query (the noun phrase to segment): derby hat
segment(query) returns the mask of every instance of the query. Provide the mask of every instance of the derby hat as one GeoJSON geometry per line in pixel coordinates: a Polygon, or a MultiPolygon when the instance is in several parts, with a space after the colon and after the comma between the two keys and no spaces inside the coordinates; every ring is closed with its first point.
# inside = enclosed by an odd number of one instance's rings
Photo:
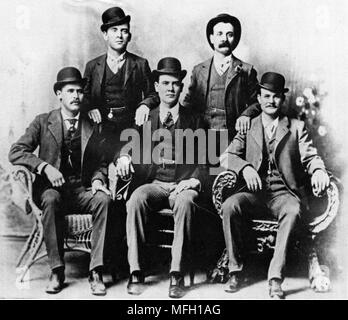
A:
{"type": "Polygon", "coordinates": [[[56,91],[61,89],[64,85],[72,83],[76,83],[81,84],[82,87],[84,87],[86,83],[87,79],[82,77],[80,72],[77,68],[73,67],[65,67],[58,72],[57,77],[57,81],[54,85],[54,91],[56,94],[56,91]]]}
{"type": "Polygon", "coordinates": [[[278,73],[272,72],[267,72],[263,74],[260,82],[259,85],[260,88],[263,88],[276,93],[285,93],[289,91],[289,89],[284,87],[285,85],[285,80],[284,76],[278,73]]]}
{"type": "Polygon", "coordinates": [[[114,7],[107,9],[102,15],[102,19],[103,23],[101,26],[101,31],[105,32],[109,28],[113,26],[129,23],[131,18],[129,15],[125,15],[124,11],[119,7],[114,7]]]}
{"type": "Polygon", "coordinates": [[[206,29],[206,33],[207,39],[212,49],[214,49],[214,47],[210,40],[210,35],[213,34],[213,28],[216,24],[220,22],[231,23],[234,28],[234,40],[232,50],[234,50],[237,46],[240,40],[241,36],[241,24],[238,18],[235,17],[225,13],[218,15],[210,20],[207,25],[206,29]]]}
{"type": "Polygon", "coordinates": [[[186,70],[182,70],[180,61],[176,58],[172,57],[167,57],[163,58],[158,62],[157,69],[152,71],[152,75],[154,80],[157,81],[158,77],[163,74],[166,74],[178,76],[181,80],[186,76],[187,72],[186,70]]]}

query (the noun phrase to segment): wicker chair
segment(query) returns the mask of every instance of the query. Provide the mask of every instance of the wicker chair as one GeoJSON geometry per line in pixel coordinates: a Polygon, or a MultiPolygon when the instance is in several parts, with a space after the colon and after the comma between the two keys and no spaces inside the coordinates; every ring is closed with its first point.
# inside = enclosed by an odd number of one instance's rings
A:
{"type": "MultiPolygon", "coordinates": [[[[309,277],[310,285],[313,290],[317,292],[325,292],[329,290],[330,286],[330,279],[325,269],[320,265],[316,249],[315,238],[322,232],[328,228],[337,215],[339,208],[339,191],[338,187],[339,181],[332,176],[330,180],[330,185],[326,192],[326,207],[325,211],[315,218],[306,226],[309,243],[308,257],[309,277]]],[[[277,221],[271,220],[252,220],[252,228],[256,236],[256,252],[260,253],[274,249],[275,242],[278,225],[277,221]]],[[[235,172],[231,171],[224,171],[217,176],[214,182],[212,193],[213,200],[217,213],[221,216],[221,207],[224,200],[229,195],[233,194],[237,181],[237,176],[235,172]]],[[[225,248],[220,258],[210,276],[210,282],[224,282],[227,280],[228,268],[228,255],[225,248]]]]}
{"type": "MultiPolygon", "coordinates": [[[[41,220],[42,212],[36,205],[33,200],[32,191],[32,187],[34,175],[28,169],[23,166],[14,166],[12,173],[12,186],[13,190],[12,197],[13,202],[28,214],[32,214],[34,218],[34,223],[33,228],[21,252],[17,262],[16,267],[19,272],[18,281],[22,282],[27,272],[34,263],[48,255],[46,250],[42,248],[43,240],[43,225],[41,220]]],[[[65,232],[64,247],[65,251],[77,251],[90,253],[91,249],[92,214],[80,214],[68,213],[65,217],[65,232]]],[[[110,179],[109,183],[114,191],[113,195],[113,199],[118,201],[126,198],[130,181],[123,181],[116,192],[117,179],[115,179],[114,166],[109,166],[109,175],[110,179]]]]}

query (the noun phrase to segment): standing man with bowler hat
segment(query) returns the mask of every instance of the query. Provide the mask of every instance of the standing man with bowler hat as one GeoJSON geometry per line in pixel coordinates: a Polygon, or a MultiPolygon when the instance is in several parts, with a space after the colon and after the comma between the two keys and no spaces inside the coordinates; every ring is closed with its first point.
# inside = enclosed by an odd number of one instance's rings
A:
{"type": "Polygon", "coordinates": [[[251,127],[246,134],[238,133],[226,151],[221,157],[221,165],[225,168],[234,171],[242,181],[238,191],[224,201],[222,208],[224,237],[229,259],[229,279],[224,290],[232,293],[239,289],[241,281],[241,274],[243,267],[243,237],[245,221],[256,217],[254,212],[264,212],[278,220],[278,229],[273,257],[268,270],[269,294],[271,298],[282,299],[286,296],[281,287],[289,241],[297,222],[301,215],[306,213],[303,209],[303,201],[306,195],[311,192],[310,183],[315,194],[321,194],[329,184],[329,178],[322,160],[308,135],[304,122],[296,119],[291,119],[281,113],[280,109],[284,101],[288,89],[284,87],[285,79],[280,73],[268,72],[262,76],[257,97],[262,111],[261,115],[251,120],[251,127]]]}
{"type": "Polygon", "coordinates": [[[111,161],[115,152],[120,149],[121,145],[119,138],[120,134],[123,129],[129,128],[133,125],[135,116],[141,118],[148,114],[149,110],[148,106],[142,105],[139,109],[139,103],[145,98],[156,95],[154,89],[153,84],[150,78],[151,71],[147,60],[127,51],[127,46],[131,40],[130,23],[131,17],[125,14],[123,10],[119,7],[113,7],[106,10],[102,15],[102,21],[101,30],[107,46],[107,53],[100,56],[88,62],[86,66],[84,75],[87,79],[87,84],[85,88],[85,102],[88,112],[89,117],[96,123],[102,123],[102,131],[103,135],[106,139],[106,147],[104,148],[108,155],[107,160],[111,161]]]}
{"type": "MultiPolygon", "coordinates": [[[[200,167],[197,163],[197,157],[198,149],[197,145],[186,145],[189,140],[185,137],[179,142],[176,137],[176,132],[186,130],[193,132],[203,126],[201,118],[190,110],[181,106],[178,101],[183,87],[182,80],[187,72],[181,69],[181,63],[177,58],[167,57],[159,61],[157,69],[153,71],[155,87],[160,99],[160,103],[150,111],[149,121],[144,124],[145,131],[146,125],[151,131],[151,136],[161,130],[166,132],[161,141],[161,149],[159,143],[160,137],[152,140],[149,146],[143,145],[140,155],[148,148],[152,156],[150,164],[143,159],[138,163],[132,163],[132,158],[128,155],[121,155],[116,160],[116,169],[119,176],[127,175],[134,167],[135,175],[141,177],[141,185],[132,194],[127,204],[127,228],[128,260],[131,273],[127,288],[129,294],[141,294],[144,288],[144,273],[145,247],[148,223],[152,216],[157,211],[164,208],[172,208],[174,215],[174,236],[171,250],[172,256],[170,274],[169,298],[181,298],[185,293],[183,267],[184,256],[191,261],[192,247],[192,224],[197,208],[195,202],[198,197],[200,189],[200,167]],[[191,155],[196,155],[191,163],[188,159],[191,155]],[[190,150],[189,155],[186,150],[190,150]]],[[[143,129],[138,127],[140,135],[143,129]]],[[[191,142],[198,144],[192,138],[191,142]]]]}
{"type": "Polygon", "coordinates": [[[73,67],[66,67],[58,72],[57,81],[54,85],[54,91],[59,100],[60,108],[37,116],[17,142],[12,145],[9,154],[9,161],[15,165],[23,165],[36,175],[33,188],[34,200],[42,210],[42,216],[44,240],[47,251],[51,273],[47,287],[46,292],[51,294],[60,292],[63,288],[65,279],[64,244],[64,213],[71,211],[82,213],[91,213],[93,217],[93,225],[91,237],[91,253],[89,281],[92,294],[97,295],[106,295],[102,274],[104,243],[107,218],[110,202],[110,193],[103,182],[94,178],[94,173],[98,170],[99,160],[99,127],[80,111],[83,97],[83,88],[86,82],[79,70],[73,67]],[[38,155],[32,153],[39,147],[38,155]]]}

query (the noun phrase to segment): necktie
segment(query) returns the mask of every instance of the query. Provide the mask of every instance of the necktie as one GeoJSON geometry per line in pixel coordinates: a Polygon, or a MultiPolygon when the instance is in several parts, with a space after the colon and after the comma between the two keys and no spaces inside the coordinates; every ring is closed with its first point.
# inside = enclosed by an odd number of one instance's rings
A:
{"type": "Polygon", "coordinates": [[[172,114],[169,110],[163,122],[164,127],[169,128],[173,125],[174,125],[174,121],[172,115],[172,114]]]}
{"type": "Polygon", "coordinates": [[[73,135],[76,131],[75,125],[77,121],[77,119],[65,119],[69,122],[70,126],[68,129],[68,134],[70,137],[73,136],[73,135]]]}

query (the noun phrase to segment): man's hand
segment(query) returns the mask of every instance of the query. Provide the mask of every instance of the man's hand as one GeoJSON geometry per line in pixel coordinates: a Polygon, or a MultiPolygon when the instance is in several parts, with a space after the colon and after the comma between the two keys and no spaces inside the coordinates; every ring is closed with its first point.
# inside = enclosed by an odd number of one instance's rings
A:
{"type": "Polygon", "coordinates": [[[101,180],[94,180],[92,184],[92,194],[95,195],[95,193],[99,190],[110,196],[111,194],[111,193],[103,184],[101,180]]]}
{"type": "Polygon", "coordinates": [[[135,124],[139,126],[143,125],[148,119],[149,115],[149,112],[150,110],[144,103],[137,108],[135,116],[135,124]]]}
{"type": "Polygon", "coordinates": [[[129,157],[125,156],[121,156],[117,161],[116,168],[116,175],[126,179],[129,178],[130,173],[134,173],[134,169],[131,163],[131,161],[129,157]]]}
{"type": "Polygon", "coordinates": [[[250,117],[246,116],[242,116],[237,119],[235,126],[236,131],[237,131],[242,134],[246,134],[248,132],[246,131],[250,129],[250,117]]]}
{"type": "Polygon", "coordinates": [[[188,190],[189,189],[194,190],[198,190],[199,186],[200,186],[200,182],[199,180],[195,178],[193,178],[189,179],[180,181],[173,192],[173,194],[178,194],[184,190],[188,190]]]}
{"type": "Polygon", "coordinates": [[[260,177],[256,170],[252,167],[250,166],[246,166],[243,170],[242,174],[246,182],[247,186],[250,191],[255,192],[261,190],[262,190],[262,182],[260,177]]]}
{"type": "Polygon", "coordinates": [[[312,186],[314,195],[318,196],[319,195],[329,186],[330,180],[330,179],[326,171],[319,169],[315,171],[312,176],[311,181],[312,186]]]}
{"type": "Polygon", "coordinates": [[[101,114],[99,110],[97,109],[93,109],[88,112],[88,114],[89,118],[93,120],[94,122],[98,124],[100,123],[102,119],[101,118],[101,114]]]}
{"type": "Polygon", "coordinates": [[[64,178],[62,173],[51,165],[49,164],[47,164],[44,168],[44,172],[46,176],[54,188],[55,187],[61,187],[65,182],[64,178]]]}

